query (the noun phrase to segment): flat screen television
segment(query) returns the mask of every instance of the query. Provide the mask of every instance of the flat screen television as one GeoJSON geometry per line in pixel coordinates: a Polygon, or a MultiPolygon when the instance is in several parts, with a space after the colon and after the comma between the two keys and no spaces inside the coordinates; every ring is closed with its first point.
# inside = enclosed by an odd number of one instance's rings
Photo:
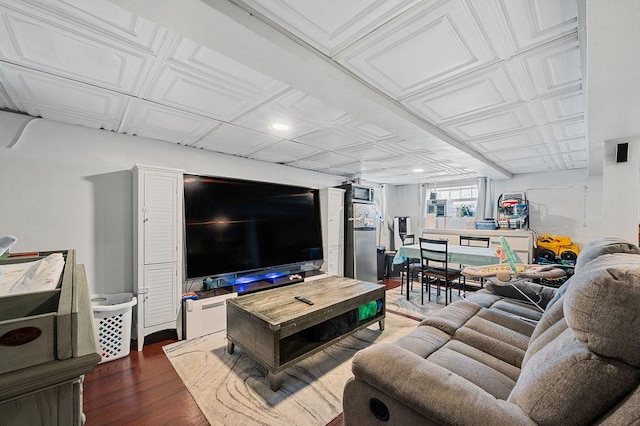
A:
{"type": "Polygon", "coordinates": [[[186,254],[186,274],[188,279],[219,276],[251,271],[257,271],[322,259],[322,241],[318,190],[304,187],[226,178],[184,174],[184,198],[186,254]]]}

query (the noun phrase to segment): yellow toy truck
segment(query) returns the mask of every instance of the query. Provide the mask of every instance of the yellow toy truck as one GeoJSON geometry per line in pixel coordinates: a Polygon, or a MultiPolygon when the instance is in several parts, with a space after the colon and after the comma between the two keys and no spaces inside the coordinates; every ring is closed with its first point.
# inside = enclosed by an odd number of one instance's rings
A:
{"type": "Polygon", "coordinates": [[[572,242],[570,237],[566,236],[555,236],[550,234],[546,234],[537,238],[538,253],[537,257],[548,262],[555,262],[556,257],[560,257],[563,260],[571,262],[575,262],[580,251],[578,245],[572,242]]]}

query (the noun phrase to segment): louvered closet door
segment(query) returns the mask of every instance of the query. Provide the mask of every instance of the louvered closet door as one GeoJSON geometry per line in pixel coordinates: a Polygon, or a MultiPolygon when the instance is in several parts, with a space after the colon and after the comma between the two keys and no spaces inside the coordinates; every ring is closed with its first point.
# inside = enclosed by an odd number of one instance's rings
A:
{"type": "Polygon", "coordinates": [[[144,265],[177,261],[177,199],[178,177],[174,174],[146,173],[144,179],[144,205],[143,209],[144,215],[143,221],[144,225],[144,265]]]}
{"type": "Polygon", "coordinates": [[[343,276],[344,272],[344,191],[343,189],[335,188],[322,188],[320,191],[320,199],[322,226],[323,248],[324,263],[321,269],[330,275],[343,276]]]}
{"type": "Polygon", "coordinates": [[[177,283],[176,263],[169,263],[144,266],[144,280],[147,290],[144,301],[144,327],[152,327],[170,322],[176,320],[177,310],[177,300],[175,291],[177,283]]]}

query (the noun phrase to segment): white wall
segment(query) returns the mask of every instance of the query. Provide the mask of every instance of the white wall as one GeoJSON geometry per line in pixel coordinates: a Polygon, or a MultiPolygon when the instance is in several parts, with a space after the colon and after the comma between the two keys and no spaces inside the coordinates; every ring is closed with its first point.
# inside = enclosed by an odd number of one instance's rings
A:
{"type": "MultiPolygon", "coordinates": [[[[391,221],[397,216],[407,216],[411,218],[412,233],[419,236],[421,232],[423,216],[420,205],[420,191],[423,191],[422,185],[416,184],[414,185],[399,185],[395,186],[391,185],[388,186],[388,203],[387,214],[391,221]]],[[[390,232],[390,239],[393,240],[393,232],[390,232]]],[[[390,242],[386,247],[391,247],[390,242]]]]}
{"type": "Polygon", "coordinates": [[[177,168],[190,172],[315,187],[333,186],[341,183],[341,177],[307,171],[269,163],[250,160],[167,143],[37,119],[30,122],[13,148],[3,148],[8,142],[0,139],[0,235],[12,234],[19,238],[11,252],[76,248],[78,261],[86,266],[91,293],[114,293],[132,290],[133,275],[132,254],[132,168],[136,163],[177,168]]]}
{"type": "Polygon", "coordinates": [[[494,192],[496,199],[501,193],[516,191],[525,191],[530,202],[530,219],[531,229],[541,235],[547,233],[570,236],[574,242],[582,245],[594,239],[604,237],[605,233],[602,224],[602,176],[588,176],[586,169],[517,175],[511,180],[493,180],[494,192]]]}
{"type": "Polygon", "coordinates": [[[619,140],[606,142],[604,148],[603,175],[603,204],[604,208],[603,217],[604,228],[607,235],[622,238],[630,242],[637,242],[639,237],[638,225],[640,221],[640,140],[619,140]],[[616,163],[616,155],[617,143],[629,142],[628,155],[628,162],[616,163]]]}
{"type": "MultiPolygon", "coordinates": [[[[531,192],[537,196],[531,207],[532,222],[539,225],[531,228],[540,235],[547,233],[571,236],[575,242],[582,244],[607,235],[602,225],[603,221],[602,199],[602,176],[588,176],[585,169],[576,170],[518,175],[508,180],[493,180],[491,184],[496,198],[493,202],[497,202],[497,197],[504,192],[520,191],[531,192]],[[576,199],[580,200],[581,205],[574,205],[572,200],[561,196],[568,191],[576,199]]],[[[389,187],[389,216],[407,215],[411,217],[413,223],[417,225],[421,213],[419,199],[420,184],[389,187]]],[[[414,232],[419,229],[414,224],[414,232]]]]}
{"type": "MultiPolygon", "coordinates": [[[[603,164],[603,175],[589,175],[586,169],[518,175],[508,180],[493,180],[491,184],[496,202],[499,195],[505,192],[525,191],[529,197],[531,229],[539,235],[547,233],[570,236],[572,240],[582,246],[592,240],[609,236],[620,237],[632,243],[638,243],[638,225],[640,221],[640,139],[611,141],[605,144],[605,154],[603,164]],[[629,142],[629,150],[628,163],[615,163],[615,145],[622,142],[629,142]]],[[[388,216],[408,215],[416,224],[420,213],[419,198],[419,185],[388,186],[389,197],[388,216]]]]}

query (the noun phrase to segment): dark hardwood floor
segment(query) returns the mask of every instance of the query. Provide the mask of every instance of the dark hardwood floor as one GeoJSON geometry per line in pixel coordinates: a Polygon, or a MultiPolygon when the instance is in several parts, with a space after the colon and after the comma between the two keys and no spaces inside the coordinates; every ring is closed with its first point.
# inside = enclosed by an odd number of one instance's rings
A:
{"type": "Polygon", "coordinates": [[[108,425],[207,425],[208,423],[163,352],[162,346],[174,342],[175,338],[159,341],[145,346],[142,352],[132,351],[129,356],[98,365],[93,372],[85,376],[83,399],[87,426],[108,425]]]}
{"type": "MultiPolygon", "coordinates": [[[[90,373],[84,379],[83,410],[86,416],[86,426],[113,425],[208,425],[207,421],[163,352],[162,346],[175,342],[175,335],[156,335],[153,343],[147,344],[141,352],[136,352],[134,344],[130,354],[126,357],[100,364],[90,373]]],[[[401,285],[399,279],[384,280],[387,290],[401,285]]],[[[332,421],[327,426],[343,426],[342,414],[332,421]]]]}

